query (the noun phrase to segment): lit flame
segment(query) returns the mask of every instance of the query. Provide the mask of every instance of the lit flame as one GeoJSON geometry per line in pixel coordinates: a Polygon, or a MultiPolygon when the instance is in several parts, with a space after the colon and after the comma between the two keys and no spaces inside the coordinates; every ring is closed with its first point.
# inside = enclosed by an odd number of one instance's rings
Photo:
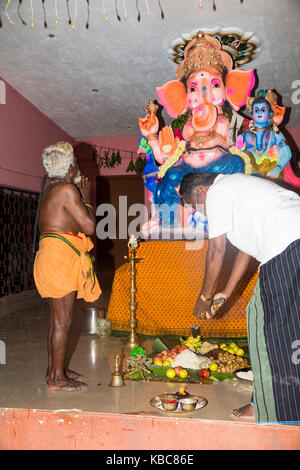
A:
{"type": "Polygon", "coordinates": [[[181,395],[185,395],[186,393],[186,388],[182,386],[181,388],[180,386],[179,393],[181,395]]]}

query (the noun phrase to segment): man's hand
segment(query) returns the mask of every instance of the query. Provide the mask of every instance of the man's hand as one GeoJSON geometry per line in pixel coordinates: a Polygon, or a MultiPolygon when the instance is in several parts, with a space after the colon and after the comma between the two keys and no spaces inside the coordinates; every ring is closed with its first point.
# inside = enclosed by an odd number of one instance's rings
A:
{"type": "Polygon", "coordinates": [[[82,176],[80,183],[77,186],[80,191],[82,197],[85,202],[90,203],[90,182],[87,177],[82,176]]]}
{"type": "Polygon", "coordinates": [[[211,314],[212,300],[208,300],[206,301],[202,300],[201,295],[200,293],[195,305],[193,315],[201,319],[207,319],[211,317],[211,314]]]}

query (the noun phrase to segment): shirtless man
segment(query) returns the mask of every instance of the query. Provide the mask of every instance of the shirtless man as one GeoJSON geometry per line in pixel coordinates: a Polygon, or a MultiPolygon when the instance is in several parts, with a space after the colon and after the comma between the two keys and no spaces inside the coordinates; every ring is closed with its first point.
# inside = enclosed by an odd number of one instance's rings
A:
{"type": "MultiPolygon", "coordinates": [[[[76,296],[79,290],[77,286],[78,280],[83,269],[78,260],[85,262],[85,256],[91,247],[91,242],[85,235],[90,236],[95,233],[95,218],[90,201],[90,183],[87,178],[81,176],[70,144],[61,142],[44,150],[43,157],[43,163],[51,180],[41,199],[38,212],[38,220],[39,230],[41,234],[40,247],[35,260],[34,275],[37,287],[42,297],[47,297],[50,308],[50,324],[48,340],[48,367],[46,375],[46,382],[49,390],[83,391],[87,390],[87,385],[79,381],[80,375],[68,369],[66,363],[66,348],[69,330],[71,325],[76,296]],[[89,249],[83,249],[77,244],[89,240],[89,249]],[[65,250],[67,255],[61,255],[61,250],[65,250]],[[73,249],[77,247],[78,254],[73,249]],[[47,238],[42,239],[43,235],[47,238]]],[[[101,292],[96,278],[95,300],[101,292]]],[[[90,281],[90,271],[87,271],[86,279],[90,281]]],[[[83,293],[81,297],[85,298],[83,293]]]]}

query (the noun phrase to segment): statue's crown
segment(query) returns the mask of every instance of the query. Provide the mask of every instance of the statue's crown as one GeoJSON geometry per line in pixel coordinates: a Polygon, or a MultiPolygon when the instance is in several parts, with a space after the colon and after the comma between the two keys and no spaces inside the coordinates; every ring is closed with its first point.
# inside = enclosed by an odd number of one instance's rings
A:
{"type": "Polygon", "coordinates": [[[252,108],[254,100],[260,99],[268,101],[274,113],[277,107],[277,94],[273,91],[270,89],[266,90],[262,89],[257,93],[257,97],[248,97],[246,102],[246,106],[249,111],[252,112],[252,108]]]}
{"type": "Polygon", "coordinates": [[[191,73],[202,70],[207,70],[210,68],[215,68],[220,73],[222,73],[224,69],[231,70],[233,66],[233,62],[231,56],[226,52],[221,49],[221,44],[219,40],[203,32],[199,31],[190,41],[186,47],[184,53],[184,58],[178,66],[176,74],[177,79],[187,78],[191,73]]]}

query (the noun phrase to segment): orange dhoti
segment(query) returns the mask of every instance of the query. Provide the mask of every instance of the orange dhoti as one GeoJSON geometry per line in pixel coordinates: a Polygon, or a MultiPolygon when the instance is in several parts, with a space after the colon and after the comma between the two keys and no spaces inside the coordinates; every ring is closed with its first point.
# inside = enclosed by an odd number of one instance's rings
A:
{"type": "Polygon", "coordinates": [[[89,237],[82,233],[77,235],[54,232],[47,232],[40,235],[39,250],[36,255],[34,266],[34,280],[41,297],[52,298],[61,298],[73,291],[77,291],[77,299],[83,298],[87,302],[93,302],[97,300],[101,293],[101,289],[94,271],[92,258],[89,252],[94,247],[89,237]]]}

